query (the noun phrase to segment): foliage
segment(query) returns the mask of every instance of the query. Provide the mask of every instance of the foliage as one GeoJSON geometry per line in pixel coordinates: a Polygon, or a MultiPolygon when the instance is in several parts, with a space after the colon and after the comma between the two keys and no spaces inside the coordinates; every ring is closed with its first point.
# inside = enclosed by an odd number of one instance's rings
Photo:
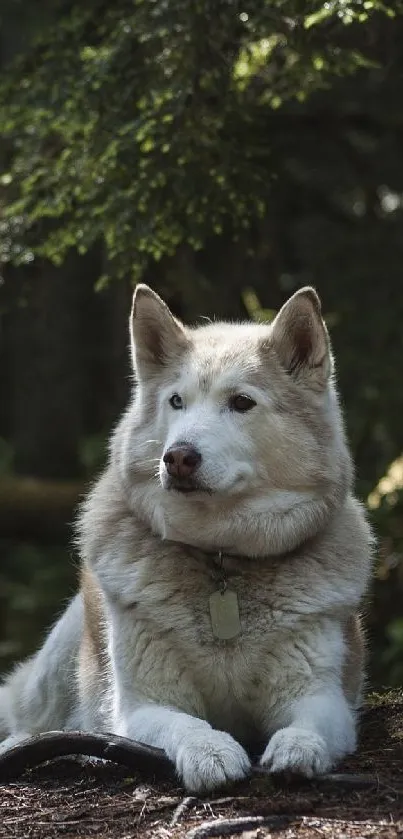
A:
{"type": "Polygon", "coordinates": [[[100,239],[106,243],[110,274],[139,277],[149,259],[158,260],[185,242],[196,250],[209,238],[229,231],[235,238],[265,215],[272,204],[275,181],[283,176],[281,161],[284,127],[278,112],[305,113],[310,95],[327,87],[334,78],[376,65],[368,39],[360,32],[375,15],[395,16],[402,8],[400,1],[388,4],[377,0],[306,0],[255,0],[246,4],[233,0],[120,0],[113,4],[95,0],[89,4],[69,3],[60,6],[57,20],[43,29],[32,47],[16,60],[0,84],[0,120],[7,147],[6,166],[0,178],[2,189],[1,258],[27,264],[39,253],[59,263],[72,246],[83,252],[100,239]]]}
{"type": "Polygon", "coordinates": [[[385,672],[388,684],[397,686],[403,684],[403,620],[401,607],[403,584],[403,457],[392,464],[385,477],[379,482],[378,486],[369,497],[368,502],[378,539],[378,557],[375,570],[376,575],[371,608],[369,615],[372,678],[375,684],[385,684],[385,672]]]}

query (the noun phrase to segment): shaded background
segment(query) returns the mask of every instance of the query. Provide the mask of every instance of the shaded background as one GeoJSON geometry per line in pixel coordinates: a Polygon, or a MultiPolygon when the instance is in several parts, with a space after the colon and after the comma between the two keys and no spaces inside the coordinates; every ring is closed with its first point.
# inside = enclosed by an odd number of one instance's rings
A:
{"type": "Polygon", "coordinates": [[[193,323],[202,315],[231,318],[270,318],[290,293],[308,282],[318,288],[333,342],[348,431],[357,466],[357,492],[367,505],[378,535],[376,578],[367,611],[372,685],[401,684],[403,676],[403,287],[403,10],[400,3],[263,1],[117,0],[116,4],[10,0],[3,0],[0,15],[0,255],[2,267],[0,294],[0,671],[36,648],[45,628],[74,590],[77,558],[72,547],[71,521],[84,488],[103,465],[107,436],[127,400],[130,385],[127,321],[133,284],[141,278],[162,294],[176,314],[193,323]]]}

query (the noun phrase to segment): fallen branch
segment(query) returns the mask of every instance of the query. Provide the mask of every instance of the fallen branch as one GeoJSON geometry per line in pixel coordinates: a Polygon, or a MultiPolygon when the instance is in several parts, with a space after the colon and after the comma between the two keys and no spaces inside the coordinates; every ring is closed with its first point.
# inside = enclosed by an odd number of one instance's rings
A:
{"type": "MultiPolygon", "coordinates": [[[[296,775],[294,777],[295,782],[313,784],[334,784],[339,787],[344,787],[352,789],[366,789],[372,787],[378,787],[380,783],[377,777],[369,774],[331,773],[316,776],[311,779],[308,779],[302,776],[296,775]]],[[[277,777],[269,770],[261,766],[254,766],[252,769],[253,774],[262,775],[269,777],[273,780],[277,777]]]]}
{"type": "Polygon", "coordinates": [[[333,784],[339,787],[344,787],[352,789],[367,789],[371,787],[379,787],[380,785],[379,779],[375,776],[367,774],[328,773],[322,776],[319,776],[314,779],[315,783],[326,784],[324,783],[333,784]]]}
{"type": "Polygon", "coordinates": [[[212,837],[228,836],[253,830],[260,827],[267,827],[273,830],[280,830],[295,821],[296,817],[285,815],[273,815],[268,817],[260,816],[250,816],[205,822],[187,832],[186,839],[208,839],[212,837]]]}
{"type": "Polygon", "coordinates": [[[42,542],[48,542],[64,540],[69,537],[69,530],[78,503],[85,491],[85,483],[77,481],[57,481],[15,476],[8,476],[0,479],[0,537],[14,539],[38,540],[42,542]]]}
{"type": "Polygon", "coordinates": [[[14,779],[29,769],[36,767],[47,761],[62,757],[73,755],[83,755],[114,762],[125,766],[131,770],[138,771],[148,775],[155,775],[166,778],[174,778],[174,766],[162,750],[122,737],[106,734],[91,734],[77,731],[73,732],[56,731],[44,733],[28,739],[0,754],[0,782],[14,779]]]}
{"type": "MultiPolygon", "coordinates": [[[[0,782],[12,779],[26,771],[50,760],[73,755],[89,756],[123,765],[132,770],[170,778],[175,777],[174,766],[163,750],[117,735],[88,733],[77,731],[55,731],[41,734],[25,740],[0,754],[0,782]]],[[[371,787],[379,787],[379,780],[374,776],[359,774],[331,773],[312,779],[315,784],[331,784],[352,789],[365,789],[371,787]]],[[[195,803],[196,799],[188,795],[181,803],[173,818],[179,819],[184,811],[195,803]]],[[[265,767],[256,766],[252,768],[253,774],[274,777],[265,767]]],[[[303,782],[307,779],[298,779],[303,782]]]]}

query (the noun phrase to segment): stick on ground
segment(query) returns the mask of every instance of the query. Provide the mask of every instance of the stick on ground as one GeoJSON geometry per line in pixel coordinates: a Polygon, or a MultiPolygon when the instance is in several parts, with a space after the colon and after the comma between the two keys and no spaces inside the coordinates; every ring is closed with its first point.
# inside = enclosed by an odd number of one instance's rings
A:
{"type": "Polygon", "coordinates": [[[38,735],[23,741],[17,745],[0,754],[0,782],[8,781],[21,775],[25,770],[33,768],[49,760],[72,755],[83,755],[106,760],[123,765],[132,770],[165,778],[175,778],[174,766],[162,750],[122,737],[106,734],[91,734],[78,731],[55,731],[38,735]]]}
{"type": "Polygon", "coordinates": [[[191,829],[186,835],[186,839],[209,839],[213,837],[229,836],[262,827],[267,827],[273,830],[279,830],[287,826],[292,822],[295,821],[295,817],[286,815],[274,815],[266,817],[260,816],[250,816],[204,822],[197,827],[191,829]]]}

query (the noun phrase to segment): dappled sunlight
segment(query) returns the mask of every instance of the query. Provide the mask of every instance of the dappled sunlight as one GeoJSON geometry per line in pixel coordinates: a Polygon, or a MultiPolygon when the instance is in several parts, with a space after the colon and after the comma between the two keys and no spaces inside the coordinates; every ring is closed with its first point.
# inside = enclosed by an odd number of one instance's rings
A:
{"type": "Polygon", "coordinates": [[[403,488],[403,454],[392,462],[384,476],[380,480],[375,488],[369,495],[367,499],[367,505],[370,510],[376,510],[379,506],[384,498],[390,506],[394,506],[397,500],[397,492],[403,488]]]}

